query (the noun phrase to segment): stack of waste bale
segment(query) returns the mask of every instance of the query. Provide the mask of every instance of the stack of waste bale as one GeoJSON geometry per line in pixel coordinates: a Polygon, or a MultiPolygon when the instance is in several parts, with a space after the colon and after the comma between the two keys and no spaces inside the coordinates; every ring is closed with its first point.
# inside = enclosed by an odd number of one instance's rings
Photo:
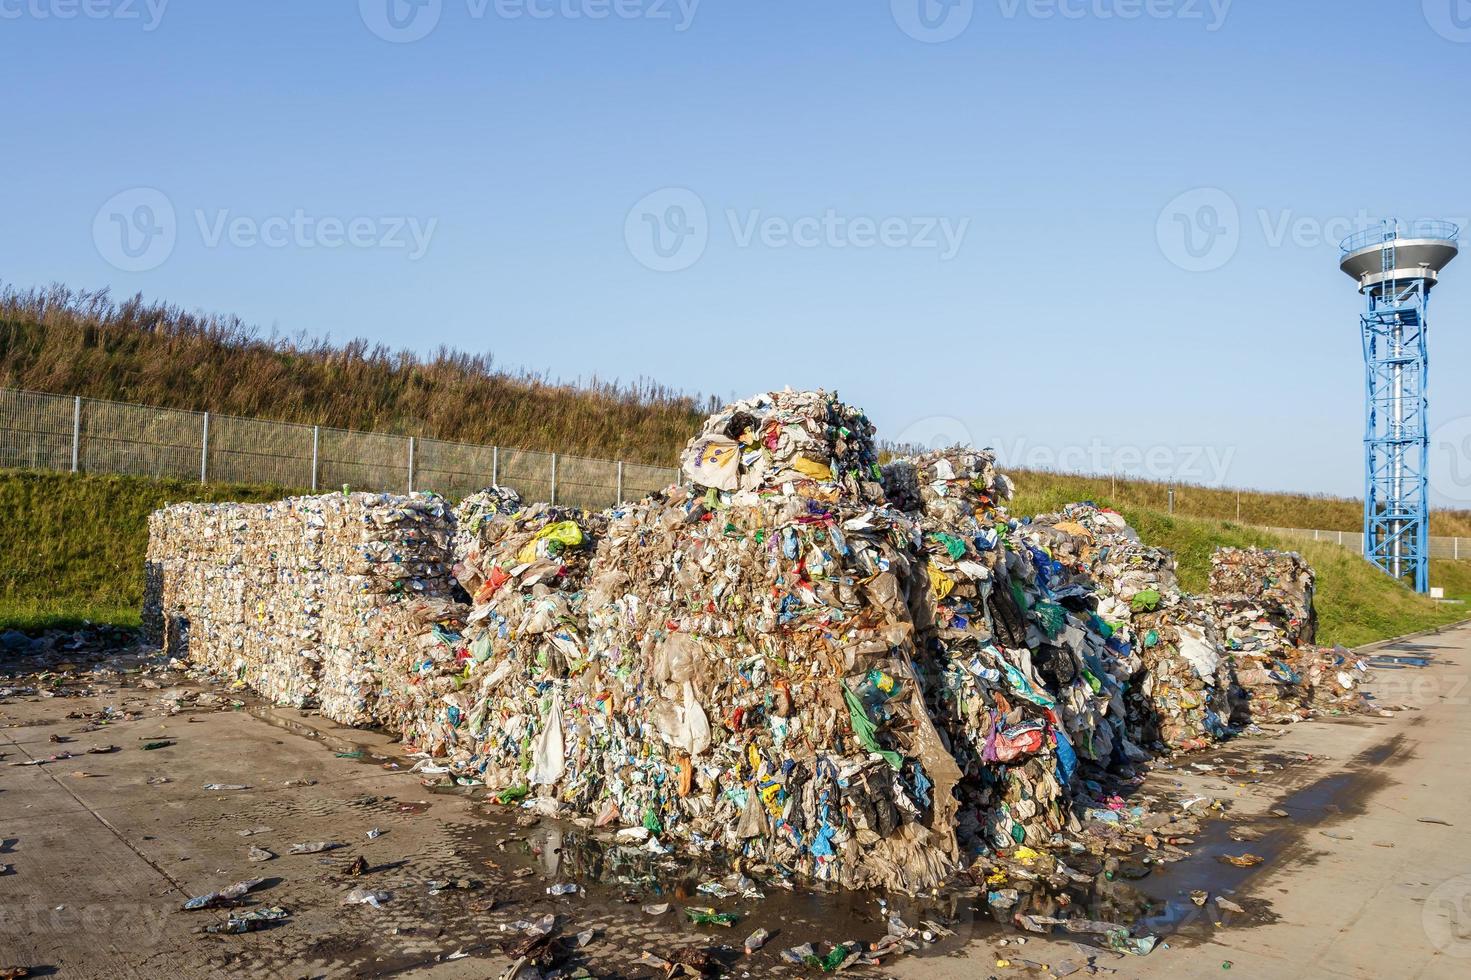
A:
{"type": "Polygon", "coordinates": [[[1241,721],[1293,721],[1308,717],[1316,709],[1362,711],[1367,705],[1359,690],[1368,669],[1345,650],[1316,647],[1316,616],[1313,605],[1315,575],[1310,565],[1297,553],[1254,548],[1220,548],[1213,554],[1210,578],[1210,603],[1236,661],[1236,674],[1245,696],[1239,708],[1241,721]]]}
{"type": "Polygon", "coordinates": [[[1119,513],[1084,503],[1069,505],[1060,513],[1037,516],[1029,526],[1029,533],[1045,544],[1053,560],[1065,568],[1088,571],[1100,594],[1097,615],[1109,635],[1108,644],[1117,655],[1137,657],[1138,670],[1129,685],[1125,702],[1128,709],[1130,740],[1138,746],[1183,751],[1203,748],[1229,735],[1234,689],[1230,663],[1209,605],[1180,590],[1173,556],[1164,549],[1147,547],[1119,513]]]}
{"type": "Polygon", "coordinates": [[[522,508],[494,487],[463,502],[457,510],[465,550],[453,571],[472,603],[431,624],[410,664],[405,690],[407,706],[396,722],[406,744],[465,781],[494,785],[507,799],[529,794],[528,780],[547,773],[528,768],[545,740],[564,736],[562,725],[552,725],[552,702],[572,700],[571,688],[592,678],[585,637],[584,588],[590,555],[607,518],[576,509],[537,504],[522,508]]]}
{"type": "Polygon", "coordinates": [[[1124,749],[1122,692],[1131,669],[1107,646],[1107,633],[1095,613],[1090,580],[1074,581],[1038,544],[1022,537],[1003,509],[1011,484],[995,472],[993,454],[958,447],[891,462],[884,469],[886,490],[911,511],[922,535],[920,559],[929,588],[918,593],[915,618],[930,708],[961,768],[959,834],[968,854],[986,847],[1043,846],[1064,830],[1078,828],[1070,810],[1070,788],[1081,759],[1106,768],[1117,747],[1124,749]]]}
{"type": "Polygon", "coordinates": [[[162,509],[150,517],[146,606],[149,632],[169,650],[212,675],[247,686],[276,703],[306,706],[318,702],[329,717],[347,724],[371,724],[384,659],[401,653],[403,643],[421,632],[414,600],[443,598],[449,589],[450,513],[441,498],[430,495],[359,494],[298,497],[265,504],[182,504],[162,509]]]}
{"type": "Polygon", "coordinates": [[[435,658],[473,665],[461,691],[438,690],[444,667],[427,667],[426,714],[408,740],[459,777],[484,780],[496,798],[587,817],[651,851],[721,849],[750,866],[768,864],[842,885],[914,891],[935,886],[956,866],[952,785],[959,774],[928,717],[914,663],[910,594],[916,589],[913,522],[885,506],[870,422],[828,393],[783,391],[735,404],[710,419],[682,456],[689,484],[594,517],[542,507],[487,519],[460,564],[460,581],[476,600],[461,634],[443,638],[435,658]]]}
{"type": "Polygon", "coordinates": [[[734,404],[710,419],[682,456],[690,487],[624,511],[611,525],[591,567],[590,642],[611,688],[613,743],[622,747],[600,775],[612,816],[696,845],[706,841],[753,862],[767,862],[840,885],[914,891],[935,886],[956,866],[953,787],[959,773],[929,717],[915,665],[911,596],[927,587],[914,564],[915,526],[886,505],[869,421],[830,393],[785,391],[734,404]]]}
{"type": "Polygon", "coordinates": [[[322,649],[319,701],[323,714],[345,725],[379,724],[392,712],[392,705],[378,705],[404,675],[404,666],[426,623],[453,614],[450,550],[454,532],[453,516],[446,501],[434,494],[407,495],[371,494],[333,495],[298,499],[312,504],[312,526],[320,537],[322,649]]]}

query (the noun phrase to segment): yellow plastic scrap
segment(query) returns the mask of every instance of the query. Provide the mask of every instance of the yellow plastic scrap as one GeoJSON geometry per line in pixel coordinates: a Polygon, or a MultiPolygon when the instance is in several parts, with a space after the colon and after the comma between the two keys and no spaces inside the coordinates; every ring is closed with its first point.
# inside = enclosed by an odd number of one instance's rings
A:
{"type": "Polygon", "coordinates": [[[1005,884],[1008,880],[1008,875],[1004,869],[996,868],[986,879],[987,885],[992,886],[1005,884]]]}
{"type": "Polygon", "coordinates": [[[573,548],[580,546],[583,542],[583,534],[581,529],[574,521],[565,521],[549,525],[538,532],[533,539],[524,546],[517,555],[517,561],[523,563],[534,561],[537,556],[537,546],[541,540],[550,539],[557,541],[566,547],[573,548]]]}
{"type": "Polygon", "coordinates": [[[792,464],[792,468],[804,475],[814,480],[823,482],[832,480],[832,471],[828,465],[802,457],[797,457],[792,464]]]}
{"type": "Polygon", "coordinates": [[[1029,863],[1043,856],[1041,853],[1027,846],[1024,845],[1017,848],[1012,855],[1013,859],[1023,863],[1029,863]]]}
{"type": "Polygon", "coordinates": [[[955,581],[945,573],[933,565],[929,565],[928,569],[930,581],[930,590],[932,598],[937,601],[942,600],[950,594],[955,587],[955,581]]]}

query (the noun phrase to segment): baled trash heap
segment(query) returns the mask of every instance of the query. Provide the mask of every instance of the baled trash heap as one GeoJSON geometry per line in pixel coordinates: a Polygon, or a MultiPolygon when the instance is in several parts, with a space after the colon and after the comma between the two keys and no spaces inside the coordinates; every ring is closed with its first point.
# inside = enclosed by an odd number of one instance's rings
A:
{"type": "Polygon", "coordinates": [[[1220,548],[1213,554],[1210,578],[1210,602],[1237,663],[1236,674],[1245,695],[1241,708],[1243,721],[1293,721],[1308,717],[1315,707],[1353,711],[1366,710],[1367,703],[1359,690],[1368,668],[1345,650],[1316,647],[1316,616],[1313,606],[1315,576],[1311,567],[1298,553],[1252,548],[1220,548]]]}
{"type": "Polygon", "coordinates": [[[1124,736],[1123,689],[1131,668],[1108,646],[1108,630],[1093,612],[1091,585],[1072,582],[1041,548],[1021,538],[1003,509],[1011,485],[995,473],[993,453],[957,448],[895,461],[884,468],[886,488],[912,511],[922,539],[920,559],[928,588],[918,591],[915,617],[930,708],[963,772],[959,834],[968,854],[990,847],[1044,846],[1065,830],[1077,830],[1069,791],[1080,758],[1106,769],[1116,749],[1142,757],[1124,736]]]}
{"type": "Polygon", "coordinates": [[[830,394],[787,391],[735,404],[712,419],[683,454],[691,484],[596,517],[540,508],[487,519],[456,573],[476,602],[459,634],[438,633],[432,654],[416,665],[426,695],[421,723],[405,727],[406,739],[460,779],[484,780],[499,800],[586,816],[650,851],[723,849],[754,867],[769,863],[822,881],[909,891],[936,886],[957,866],[952,787],[959,774],[928,717],[913,658],[914,527],[902,514],[885,508],[869,421],[830,394]]]}
{"type": "Polygon", "coordinates": [[[297,497],[266,504],[179,504],[151,514],[144,628],[155,641],[213,674],[246,685],[275,702],[303,706],[318,704],[329,718],[347,724],[372,724],[380,715],[376,702],[391,660],[420,632],[421,600],[442,598],[449,589],[450,514],[444,500],[430,494],[396,495],[355,493],[297,497]]]}
{"type": "Polygon", "coordinates": [[[1086,572],[1095,581],[1100,597],[1097,613],[1108,634],[1110,647],[1119,657],[1134,657],[1127,698],[1130,737],[1136,745],[1186,751],[1201,748],[1228,736],[1233,709],[1233,683],[1230,664],[1209,605],[1180,590],[1173,556],[1166,550],[1146,546],[1120,514],[1088,504],[1070,504],[1061,513],[1037,516],[1026,529],[1062,567],[1086,572]]]}
{"type": "Polygon", "coordinates": [[[871,425],[861,413],[823,392],[785,391],[734,404],[710,419],[682,456],[692,486],[626,509],[611,524],[590,568],[590,645],[610,692],[612,753],[602,774],[609,804],[600,816],[641,825],[674,841],[721,846],[751,862],[776,864],[839,885],[914,891],[935,886],[957,865],[952,787],[959,774],[929,718],[915,667],[910,599],[917,587],[912,523],[884,505],[871,425]]]}
{"type": "Polygon", "coordinates": [[[560,753],[566,771],[566,741],[556,753],[552,741],[565,738],[563,702],[569,701],[569,679],[589,679],[583,591],[589,558],[605,517],[541,503],[522,508],[498,487],[463,500],[457,512],[466,549],[453,571],[471,601],[470,607],[453,607],[420,638],[401,680],[415,709],[402,715],[396,726],[407,745],[462,779],[496,786],[507,800],[526,796],[539,777],[548,777],[550,769],[537,761],[560,753]]]}

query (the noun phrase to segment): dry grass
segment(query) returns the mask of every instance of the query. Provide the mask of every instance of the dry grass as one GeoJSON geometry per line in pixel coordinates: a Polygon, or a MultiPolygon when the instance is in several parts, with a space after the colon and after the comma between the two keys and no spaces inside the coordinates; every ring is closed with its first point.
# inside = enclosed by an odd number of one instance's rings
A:
{"type": "Polygon", "coordinates": [[[46,290],[0,289],[0,385],[220,413],[668,465],[705,415],[699,400],[648,381],[629,383],[593,379],[580,385],[563,384],[535,374],[500,369],[489,354],[471,354],[442,348],[425,358],[358,339],[339,344],[308,337],[266,337],[236,318],[199,314],[136,297],[117,303],[105,292],[79,292],[56,286],[46,290]]]}

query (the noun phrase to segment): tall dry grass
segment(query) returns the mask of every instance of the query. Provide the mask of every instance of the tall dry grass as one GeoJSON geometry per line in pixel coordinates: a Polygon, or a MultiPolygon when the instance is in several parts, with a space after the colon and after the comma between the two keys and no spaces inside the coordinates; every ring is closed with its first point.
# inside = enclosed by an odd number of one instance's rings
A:
{"type": "Polygon", "coordinates": [[[498,368],[491,354],[471,354],[442,347],[425,357],[357,339],[338,344],[306,336],[267,336],[235,317],[201,314],[136,296],[117,302],[105,291],[76,291],[59,285],[44,289],[0,288],[0,385],[293,422],[371,430],[668,465],[701,421],[706,406],[698,399],[645,379],[627,383],[595,379],[575,386],[530,372],[498,368]]]}

